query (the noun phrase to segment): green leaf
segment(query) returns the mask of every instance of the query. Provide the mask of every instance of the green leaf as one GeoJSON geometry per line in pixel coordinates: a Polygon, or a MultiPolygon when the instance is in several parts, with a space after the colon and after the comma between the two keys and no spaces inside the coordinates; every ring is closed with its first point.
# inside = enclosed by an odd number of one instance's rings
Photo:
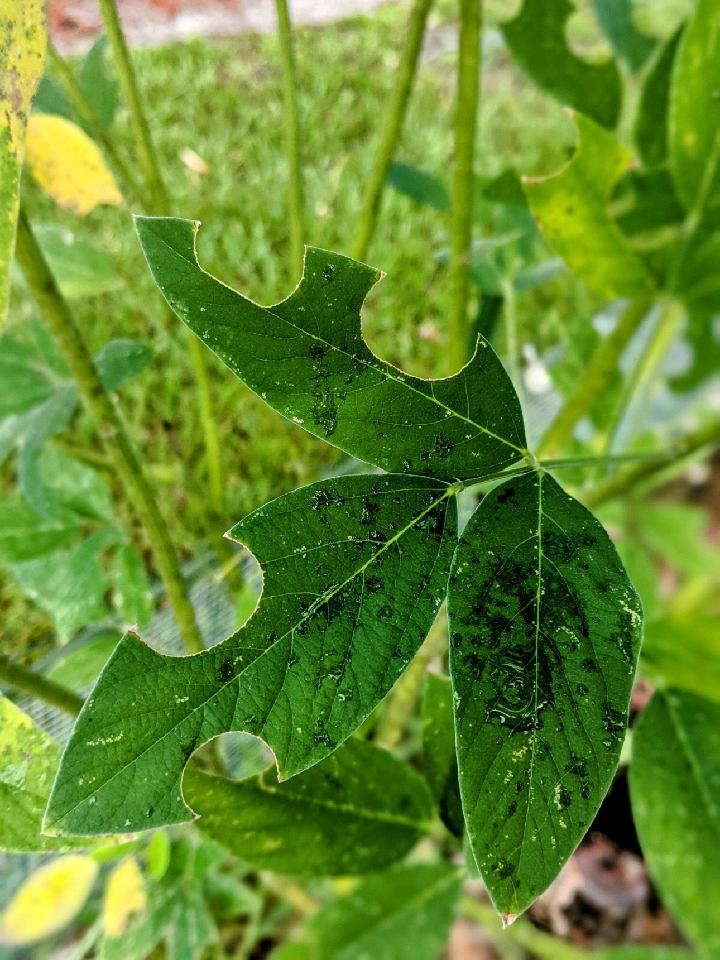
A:
{"type": "Polygon", "coordinates": [[[453,717],[453,695],[449,678],[428,674],[425,680],[422,708],[423,724],[423,745],[424,767],[428,783],[439,809],[441,818],[450,831],[457,837],[462,837],[464,830],[464,821],[459,788],[453,717]]]}
{"type": "Polygon", "coordinates": [[[60,658],[51,665],[47,671],[47,678],[81,693],[94,683],[120,639],[120,635],[114,630],[98,630],[63,649],[60,658]]]}
{"type": "Polygon", "coordinates": [[[647,60],[656,45],[656,41],[638,30],[635,24],[633,14],[633,0],[592,0],[592,5],[599,23],[617,55],[624,59],[633,72],[637,72],[647,60]]]}
{"type": "Polygon", "coordinates": [[[307,924],[298,943],[289,943],[272,953],[273,960],[392,960],[405,956],[412,956],[413,960],[437,960],[445,943],[455,912],[460,889],[459,872],[447,864],[415,864],[394,868],[374,877],[363,880],[353,892],[326,905],[307,924]]]}
{"type": "Polygon", "coordinates": [[[359,310],[371,286],[381,277],[377,270],[330,252],[307,247],[303,280],[289,298],[269,308],[260,307],[204,272],[197,263],[195,248],[196,223],[181,219],[137,217],[136,226],[150,269],[166,300],[184,322],[255,392],[287,418],[350,454],[389,471],[432,476],[449,481],[476,477],[514,462],[525,454],[525,437],[519,401],[508,376],[490,346],[481,339],[473,359],[454,377],[431,381],[411,377],[374,356],[362,339],[359,310]]]}
{"type": "Polygon", "coordinates": [[[149,364],[153,358],[153,350],[142,341],[130,339],[116,339],[106,344],[96,356],[94,362],[102,380],[106,388],[111,391],[119,389],[124,383],[140,374],[149,364]]]}
{"type": "Polygon", "coordinates": [[[119,549],[114,559],[113,570],[113,595],[114,604],[123,622],[130,625],[145,626],[152,616],[154,604],[146,568],[143,560],[134,545],[126,544],[119,549]]]}
{"type": "Polygon", "coordinates": [[[60,749],[56,742],[32,722],[29,717],[10,701],[0,695],[0,850],[16,853],[28,853],[66,850],[88,845],[87,841],[59,840],[42,836],[40,830],[42,817],[60,756],[60,749]]]}
{"type": "Polygon", "coordinates": [[[667,161],[668,147],[668,119],[672,73],[679,42],[683,30],[678,30],[668,38],[659,50],[651,67],[644,80],[634,124],[634,140],[640,155],[645,164],[649,166],[659,166],[667,161]]]}
{"type": "Polygon", "coordinates": [[[717,640],[720,635],[720,616],[694,612],[686,615],[674,614],[649,622],[646,626],[642,659],[642,672],[655,683],[674,687],[720,701],[720,653],[717,640]]]}
{"type": "Polygon", "coordinates": [[[388,184],[403,194],[409,197],[422,206],[430,207],[442,212],[448,212],[450,208],[449,194],[445,185],[439,178],[430,173],[415,166],[397,161],[392,161],[388,175],[388,184]]]}
{"type": "Polygon", "coordinates": [[[583,115],[576,115],[579,139],[578,149],[570,161],[558,174],[542,179],[525,181],[525,188],[531,210],[548,242],[589,289],[607,299],[642,296],[653,289],[653,281],[641,259],[632,250],[608,212],[608,205],[613,189],[630,165],[632,154],[611,135],[583,115]]]}
{"type": "Polygon", "coordinates": [[[47,826],[63,832],[107,832],[107,824],[118,822],[123,829],[142,829],[189,819],[190,813],[181,798],[182,771],[191,753],[206,740],[226,731],[243,731],[262,737],[274,752],[282,778],[293,776],[332,753],[362,723],[403,672],[429,630],[445,592],[450,561],[456,540],[455,504],[449,488],[419,477],[362,475],[341,477],[301,488],[258,509],[230,532],[254,551],[264,571],[264,592],[254,616],[235,635],[200,655],[176,658],[160,656],[131,634],[121,641],[78,719],[59,772],[47,814],[47,826]],[[96,781],[78,785],[80,770],[99,769],[96,781]]]}
{"type": "Polygon", "coordinates": [[[709,542],[711,519],[705,509],[688,503],[678,502],[655,502],[639,503],[632,513],[632,532],[651,554],[685,577],[702,576],[713,570],[720,571],[720,551],[709,542]]]}
{"type": "Polygon", "coordinates": [[[630,946],[626,947],[616,947],[592,951],[592,960],[697,960],[694,954],[680,947],[666,946],[630,946]]]}
{"type": "Polygon", "coordinates": [[[198,829],[255,868],[296,875],[348,875],[380,870],[403,857],[432,825],[434,807],[425,782],[413,770],[386,751],[364,741],[350,740],[329,758],[297,777],[278,785],[273,769],[249,780],[234,782],[205,774],[189,766],[182,785],[187,802],[199,816],[198,829]]]}
{"type": "Polygon", "coordinates": [[[0,563],[7,565],[19,563],[41,557],[68,546],[82,531],[82,521],[76,517],[47,518],[38,516],[24,501],[16,498],[8,498],[0,502],[0,563]]]}
{"type": "Polygon", "coordinates": [[[164,955],[173,960],[199,960],[207,947],[218,939],[218,933],[203,893],[203,880],[212,861],[204,858],[202,847],[196,849],[190,840],[183,838],[173,844],[169,866],[160,880],[148,882],[147,893],[148,903],[145,911],[135,919],[124,933],[118,936],[104,935],[100,945],[99,960],[143,960],[162,942],[165,947],[164,955]]]}
{"type": "Polygon", "coordinates": [[[524,0],[521,11],[515,19],[501,24],[501,30],[513,57],[535,83],[564,104],[571,106],[608,128],[615,127],[619,116],[622,92],[619,70],[614,62],[590,63],[579,58],[568,47],[565,34],[566,23],[576,9],[571,0],[524,0]]]}
{"type": "Polygon", "coordinates": [[[0,420],[14,414],[21,414],[46,401],[52,394],[54,386],[46,371],[38,362],[32,351],[9,335],[0,336],[0,413],[0,420]]]}
{"type": "Polygon", "coordinates": [[[68,228],[55,225],[45,224],[34,226],[34,232],[49,267],[64,296],[69,299],[88,297],[110,292],[118,288],[122,282],[114,261],[103,249],[90,241],[79,238],[68,228]]]}
{"type": "Polygon", "coordinates": [[[720,33],[717,29],[717,0],[698,0],[680,42],[673,71],[670,95],[669,128],[669,151],[670,167],[679,196],[688,210],[716,206],[720,198],[720,99],[716,93],[720,86],[720,33]]]}
{"type": "Polygon", "coordinates": [[[454,560],[449,589],[450,662],[455,698],[455,719],[461,792],[472,850],[496,908],[504,915],[520,914],[551,883],[588,828],[610,784],[625,735],[630,695],[640,645],[641,604],[604,529],[587,509],[567,495],[549,475],[540,472],[504,482],[486,497],[465,528],[454,560]]]}
{"type": "MultiPolygon", "coordinates": [[[[106,128],[111,127],[119,102],[119,94],[117,81],[108,71],[106,65],[106,52],[108,44],[106,36],[99,35],[83,59],[77,72],[78,83],[87,101],[100,123],[106,128]]],[[[82,121],[78,118],[78,122],[82,125],[82,121]]]]}
{"type": "Polygon", "coordinates": [[[92,534],[71,549],[13,564],[11,568],[13,574],[29,597],[52,617],[60,640],[66,642],[79,628],[106,620],[107,614],[104,597],[109,585],[108,578],[101,564],[101,553],[117,536],[112,530],[104,530],[92,534]]]}
{"type": "Polygon", "coordinates": [[[44,0],[0,0],[0,35],[4,39],[0,48],[0,324],[4,323],[8,304],[11,265],[14,253],[16,229],[19,205],[20,182],[24,151],[25,129],[31,99],[42,74],[46,43],[45,6],[44,0]]]}
{"type": "Polygon", "coordinates": [[[633,740],[633,756],[630,771],[630,786],[633,815],[646,863],[663,901],[686,936],[707,958],[720,956],[720,926],[714,906],[720,896],[720,810],[716,788],[720,780],[720,703],[689,693],[670,690],[657,693],[640,717],[633,740]]]}

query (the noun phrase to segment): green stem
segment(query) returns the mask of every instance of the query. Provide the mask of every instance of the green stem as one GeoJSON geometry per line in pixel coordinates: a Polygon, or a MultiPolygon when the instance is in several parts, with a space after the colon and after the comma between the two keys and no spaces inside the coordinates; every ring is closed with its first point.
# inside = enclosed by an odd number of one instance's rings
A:
{"type": "MultiPolygon", "coordinates": [[[[101,11],[112,49],[124,97],[129,109],[131,125],[150,196],[150,212],[162,215],[169,214],[169,195],[164,182],[141,97],[136,75],[119,18],[115,0],[99,0],[101,11]]],[[[219,435],[214,415],[205,348],[194,342],[192,334],[188,333],[190,358],[194,377],[198,388],[200,413],[211,493],[211,505],[215,513],[221,513],[223,502],[223,485],[219,435]]]]}
{"type": "Polygon", "coordinates": [[[470,282],[474,181],[474,158],[480,90],[480,70],[482,19],[482,0],[460,0],[460,22],[457,101],[455,120],[455,142],[451,213],[451,246],[449,272],[451,297],[449,323],[449,341],[448,360],[454,371],[467,361],[470,348],[470,327],[468,321],[468,303],[470,291],[470,282]]]}
{"type": "Polygon", "coordinates": [[[287,0],[276,0],[276,8],[278,23],[278,36],[282,62],[284,117],[289,177],[289,218],[292,267],[295,277],[299,279],[303,271],[305,230],[305,212],[303,184],[301,164],[301,136],[297,97],[296,69],[293,45],[292,29],[287,0]]]}
{"type": "Polygon", "coordinates": [[[596,486],[582,497],[587,506],[596,507],[626,493],[665,470],[669,465],[676,466],[678,461],[688,457],[707,446],[720,444],[720,418],[715,418],[703,426],[680,437],[669,446],[666,459],[660,461],[640,463],[617,473],[611,478],[596,486]]]}
{"type": "Polygon", "coordinates": [[[394,689],[388,701],[379,723],[375,742],[386,749],[391,750],[400,742],[405,732],[406,726],[420,693],[428,665],[437,656],[441,655],[447,646],[447,621],[444,615],[439,614],[428,636],[407,670],[394,689]]]}
{"type": "Polygon", "coordinates": [[[25,215],[21,209],[17,237],[17,257],[29,287],[77,385],[85,407],[94,420],[104,452],[112,463],[117,478],[133,506],[146,534],[176,618],[183,642],[188,652],[198,652],[204,648],[179,561],[165,524],[144,474],[140,460],[127,433],[115,403],[104,387],[76,322],[49,269],[25,215]]]}
{"type": "Polygon", "coordinates": [[[124,98],[129,110],[130,121],[143,172],[151,195],[152,207],[150,212],[159,213],[166,212],[168,205],[168,195],[160,172],[160,168],[148,121],[144,111],[136,75],[119,18],[115,0],[99,0],[99,4],[110,43],[124,98]]]}
{"type": "Polygon", "coordinates": [[[0,655],[0,683],[4,684],[31,695],[72,715],[77,715],[82,707],[84,699],[71,690],[44,677],[27,668],[12,662],[5,655],[0,655]]]}
{"type": "Polygon", "coordinates": [[[98,118],[79,85],[74,73],[68,64],[50,42],[47,47],[48,59],[52,66],[56,77],[69,102],[92,136],[101,146],[106,157],[114,172],[123,185],[123,191],[142,207],[149,209],[152,205],[148,204],[141,188],[128,166],[117,151],[109,134],[98,118]]]}
{"type": "MultiPolygon", "coordinates": [[[[656,380],[656,375],[670,348],[677,337],[684,318],[683,306],[677,301],[669,300],[661,309],[639,360],[634,366],[620,394],[608,432],[605,448],[608,452],[612,449],[625,415],[630,409],[634,399],[641,389],[645,392],[644,408],[650,403],[653,393],[653,384],[656,380]]],[[[642,421],[645,417],[635,416],[635,421],[642,421]]]]}
{"type": "Polygon", "coordinates": [[[367,257],[370,245],[376,230],[381,204],[389,169],[401,135],[420,56],[428,16],[433,0],[416,0],[411,10],[405,32],[405,40],[384,125],[364,199],[357,230],[352,249],[352,257],[363,262],[367,257]]]}
{"type": "Polygon", "coordinates": [[[601,340],[578,381],[577,385],[542,438],[537,451],[539,457],[551,457],[561,452],[569,441],[577,423],[588,414],[616,371],[620,357],[628,343],[643,321],[651,304],[648,300],[642,299],[630,303],[621,316],[609,336],[601,340]]]}

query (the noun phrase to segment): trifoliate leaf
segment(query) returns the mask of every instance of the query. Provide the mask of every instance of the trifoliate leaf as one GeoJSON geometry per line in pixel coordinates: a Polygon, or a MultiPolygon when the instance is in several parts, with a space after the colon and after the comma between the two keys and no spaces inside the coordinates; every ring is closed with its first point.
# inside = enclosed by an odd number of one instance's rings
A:
{"type": "Polygon", "coordinates": [[[716,95],[720,85],[720,32],[717,28],[717,0],[698,0],[681,40],[675,59],[670,95],[669,130],[669,151],[670,167],[679,196],[688,211],[700,206],[700,211],[719,204],[718,189],[720,185],[720,98],[716,95]]]}
{"type": "Polygon", "coordinates": [[[201,655],[177,658],[161,656],[130,634],[121,641],[81,713],[64,756],[47,813],[47,826],[55,831],[88,834],[107,831],[109,823],[120,823],[122,829],[142,829],[190,819],[181,795],[182,772],[191,753],[205,741],[226,731],[245,731],[264,738],[274,752],[282,777],[293,776],[332,753],[360,725],[399,677],[426,636],[445,593],[450,560],[456,539],[456,514],[451,489],[419,477],[363,475],[327,480],[295,491],[260,508],[235,527],[231,535],[254,551],[264,571],[264,591],[254,617],[234,635],[201,655]]]}
{"type": "Polygon", "coordinates": [[[534,82],[564,104],[573,107],[607,128],[615,127],[619,116],[622,95],[620,76],[615,62],[591,63],[578,58],[568,46],[565,34],[566,23],[575,10],[575,5],[569,0],[524,0],[521,11],[515,19],[501,24],[501,30],[513,57],[534,82]]]}
{"type": "Polygon", "coordinates": [[[0,325],[4,322],[7,310],[11,267],[14,251],[19,202],[20,180],[23,161],[27,118],[32,97],[42,74],[46,43],[45,0],[0,0],[0,34],[2,41],[0,48],[0,325]]]}
{"type": "Polygon", "coordinates": [[[95,881],[98,870],[97,863],[89,857],[78,854],[68,854],[46,864],[37,869],[17,891],[0,917],[0,944],[12,946],[24,946],[48,937],[62,929],[74,918],[85,902],[95,881]]]}
{"type": "Polygon", "coordinates": [[[144,879],[138,863],[135,857],[131,856],[121,861],[113,870],[107,880],[103,897],[102,918],[104,931],[108,936],[119,937],[124,933],[132,916],[145,910],[147,903],[144,879]]]}
{"type": "Polygon", "coordinates": [[[454,835],[462,837],[464,830],[464,821],[459,788],[453,717],[453,694],[449,678],[428,674],[425,681],[422,705],[423,728],[422,732],[424,767],[428,783],[438,806],[441,819],[454,835]]]}
{"type": "Polygon", "coordinates": [[[717,797],[717,786],[720,781],[720,703],[693,694],[671,690],[656,693],[638,722],[633,741],[633,756],[630,771],[630,786],[633,815],[646,863],[665,904],[682,930],[702,955],[709,958],[720,955],[720,928],[714,906],[720,895],[720,810],[717,797]]]}
{"type": "Polygon", "coordinates": [[[630,695],[639,650],[641,623],[641,605],[613,546],[599,522],[582,505],[567,495],[549,475],[539,472],[498,485],[481,504],[465,528],[454,560],[449,592],[451,656],[460,785],[470,840],[481,874],[500,913],[519,914],[551,883],[590,825],[616,769],[626,729],[630,695]]]}
{"type": "Polygon", "coordinates": [[[525,455],[525,438],[520,405],[511,382],[490,346],[481,339],[473,359],[458,373],[450,378],[430,381],[412,377],[373,356],[361,335],[360,310],[368,291],[381,276],[377,270],[337,254],[307,247],[303,279],[289,298],[269,308],[260,307],[203,271],[197,261],[194,244],[198,224],[176,218],[135,218],[139,237],[155,281],[178,316],[252,389],[272,407],[303,428],[356,457],[393,472],[433,476],[444,480],[467,479],[498,470],[525,455]]]}
{"type": "Polygon", "coordinates": [[[251,865],[284,874],[313,875],[346,875],[380,870],[403,857],[433,824],[433,805],[426,783],[413,770],[386,751],[364,741],[350,740],[329,758],[299,776],[278,785],[274,769],[239,783],[208,775],[190,767],[182,784],[187,802],[200,817],[198,824],[201,831],[251,865]]]}
{"type": "Polygon", "coordinates": [[[633,72],[637,72],[649,58],[656,44],[656,40],[640,32],[635,24],[633,14],[633,0],[592,0],[592,5],[601,28],[609,40],[618,57],[624,59],[633,72]]]}
{"type": "Polygon", "coordinates": [[[28,166],[35,180],[59,205],[80,215],[86,215],[100,204],[118,205],[122,203],[122,196],[111,172],[107,166],[99,149],[81,128],[65,118],[56,115],[33,113],[28,120],[26,140],[26,154],[28,166]]]}
{"type": "Polygon", "coordinates": [[[273,960],[341,960],[396,960],[400,957],[411,957],[415,960],[437,960],[443,949],[455,912],[460,889],[460,874],[447,863],[402,865],[364,880],[353,892],[328,904],[309,920],[298,941],[290,942],[271,954],[273,960]]]}
{"type": "Polygon", "coordinates": [[[642,296],[652,290],[653,281],[642,260],[628,245],[620,230],[608,214],[608,205],[613,189],[630,165],[632,155],[612,135],[582,115],[576,115],[579,139],[577,151],[570,161],[559,173],[546,178],[526,181],[525,188],[531,210],[548,242],[592,291],[607,299],[642,296]]]}

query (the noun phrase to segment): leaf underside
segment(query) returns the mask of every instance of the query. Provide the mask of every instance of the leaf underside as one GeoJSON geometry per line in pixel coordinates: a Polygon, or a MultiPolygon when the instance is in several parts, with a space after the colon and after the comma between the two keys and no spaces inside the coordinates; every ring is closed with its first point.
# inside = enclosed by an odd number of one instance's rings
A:
{"type": "Polygon", "coordinates": [[[425,637],[444,598],[452,553],[456,544],[456,507],[447,487],[423,477],[365,475],[322,481],[274,500],[239,523],[230,533],[254,551],[264,573],[264,592],[254,615],[236,634],[201,655],[177,658],[161,656],[130,633],[120,642],[80,715],[63,758],[46,814],[46,830],[84,834],[143,828],[188,820],[191,814],[182,799],[181,778],[189,756],[204,742],[226,731],[245,731],[263,738],[274,752],[283,779],[298,773],[332,753],[366,718],[403,672],[425,637]]]}
{"type": "Polygon", "coordinates": [[[521,458],[526,452],[521,408],[512,383],[491,347],[481,338],[474,356],[462,370],[448,379],[428,380],[412,377],[372,355],[361,334],[360,309],[368,292],[381,276],[379,271],[337,254],[311,247],[306,248],[303,278],[289,298],[271,307],[260,307],[200,269],[195,251],[196,223],[185,219],[137,217],[136,228],[152,274],[171,308],[241,380],[283,416],[351,455],[392,472],[429,476],[448,481],[473,478],[499,470],[521,458]]]}
{"type": "Polygon", "coordinates": [[[497,909],[506,915],[522,912],[550,883],[589,827],[616,769],[626,728],[630,694],[639,650],[641,605],[613,546],[597,519],[543,473],[508,481],[492,490],[468,523],[457,550],[450,581],[449,612],[457,746],[463,807],[474,856],[497,909]]]}

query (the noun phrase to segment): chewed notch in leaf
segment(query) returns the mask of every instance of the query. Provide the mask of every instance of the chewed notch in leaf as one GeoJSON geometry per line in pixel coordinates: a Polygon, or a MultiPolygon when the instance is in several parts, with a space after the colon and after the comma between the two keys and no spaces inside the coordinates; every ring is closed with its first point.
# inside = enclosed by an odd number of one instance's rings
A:
{"type": "Polygon", "coordinates": [[[298,773],[332,753],[366,718],[401,675],[422,642],[445,595],[451,558],[457,539],[455,499],[449,487],[427,478],[365,475],[321,481],[270,502],[239,523],[230,534],[255,552],[264,574],[264,592],[252,619],[238,632],[210,650],[191,657],[163,657],[130,634],[120,642],[82,710],[62,760],[46,814],[46,831],[88,834],[107,832],[111,824],[122,830],[138,830],[187,820],[192,816],[182,797],[182,774],[189,757],[201,744],[226,731],[245,731],[263,738],[274,752],[283,779],[298,773]]]}
{"type": "Polygon", "coordinates": [[[526,455],[524,426],[518,397],[499,359],[486,341],[480,339],[475,355],[459,373],[446,379],[428,380],[412,377],[374,356],[362,337],[360,312],[365,296],[381,276],[379,271],[341,255],[308,246],[302,280],[290,296],[276,305],[262,308],[202,270],[194,249],[198,224],[184,219],[137,217],[136,228],[152,274],[171,308],[223,361],[247,385],[276,410],[311,433],[358,458],[392,472],[436,477],[449,482],[474,478],[503,468],[526,455]]]}
{"type": "Polygon", "coordinates": [[[589,827],[616,769],[626,730],[630,696],[639,650],[642,619],[640,601],[604,528],[583,505],[568,496],[550,476],[540,472],[502,483],[487,496],[465,528],[454,561],[449,590],[450,656],[461,794],[470,841],[479,869],[498,910],[507,915],[521,913],[550,884],[589,827]]]}

